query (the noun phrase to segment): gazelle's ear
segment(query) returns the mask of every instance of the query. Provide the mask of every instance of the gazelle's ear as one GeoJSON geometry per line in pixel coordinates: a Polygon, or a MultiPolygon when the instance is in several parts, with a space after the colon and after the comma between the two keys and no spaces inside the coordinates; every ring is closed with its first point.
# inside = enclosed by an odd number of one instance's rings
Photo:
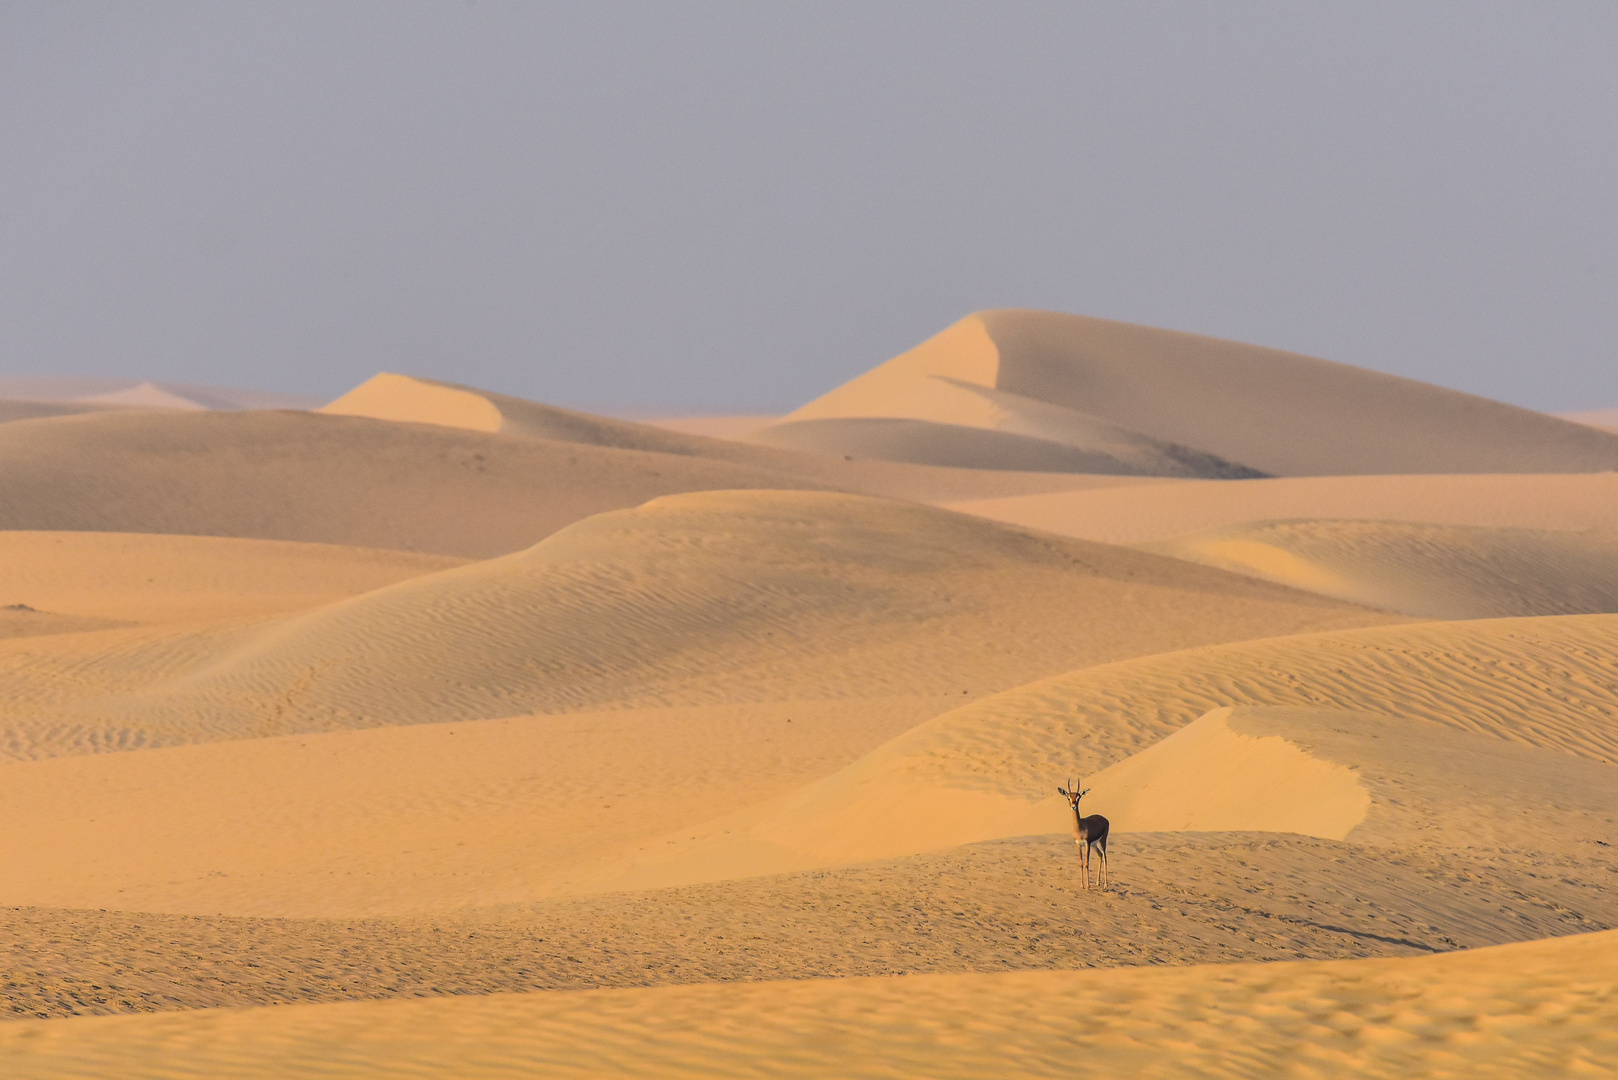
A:
{"type": "Polygon", "coordinates": [[[1057,790],[1059,794],[1065,797],[1068,796],[1068,792],[1064,789],[1058,786],[1057,790]]]}
{"type": "Polygon", "coordinates": [[[1078,794],[1081,798],[1089,793],[1090,789],[1085,789],[1078,794]]]}

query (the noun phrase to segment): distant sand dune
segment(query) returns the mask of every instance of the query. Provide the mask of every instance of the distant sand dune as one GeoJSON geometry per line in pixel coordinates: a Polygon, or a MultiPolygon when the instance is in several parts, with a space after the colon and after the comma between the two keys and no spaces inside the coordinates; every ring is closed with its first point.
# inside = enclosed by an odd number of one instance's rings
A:
{"type": "Polygon", "coordinates": [[[420,577],[217,642],[194,636],[142,662],[157,674],[145,689],[126,693],[127,651],[163,649],[157,638],[108,638],[110,672],[102,675],[90,638],[73,658],[0,650],[0,671],[9,671],[15,702],[1,729],[9,753],[25,757],[315,731],[593,709],[920,695],[965,700],[1063,670],[1139,654],[1276,632],[1385,623],[1399,618],[1160,556],[1031,534],[936,509],[857,496],[807,492],[708,492],[673,497],[580,522],[522,553],[420,577]],[[74,680],[86,684],[77,702],[68,699],[74,680]]]}
{"type": "Polygon", "coordinates": [[[1184,447],[1159,443],[1126,433],[1109,433],[1108,437],[1080,445],[1007,431],[908,419],[855,417],[800,420],[780,423],[748,437],[761,444],[828,455],[847,454],[855,457],[962,468],[1012,470],[1140,476],[1252,478],[1263,474],[1184,447]]]}
{"type": "Polygon", "coordinates": [[[560,410],[550,438],[307,412],[169,412],[112,410],[0,424],[0,529],[105,531],[228,536],[341,544],[481,558],[517,551],[584,517],[676,492],[747,488],[831,488],[928,501],[1059,490],[1119,482],[1118,478],[952,469],[827,458],[688,435],[560,410]]]}
{"type": "MultiPolygon", "coordinates": [[[[753,430],[765,424],[720,424],[720,429],[734,434],[740,425],[749,428],[743,440],[716,437],[703,422],[634,422],[573,411],[479,389],[427,379],[382,372],[319,410],[325,413],[419,423],[598,446],[713,459],[772,471],[808,482],[798,486],[827,486],[870,494],[931,501],[950,488],[1062,490],[1108,482],[1115,475],[1150,475],[1157,471],[1135,460],[1128,445],[1120,453],[1125,460],[1036,439],[962,428],[935,440],[937,451],[891,454],[878,447],[826,446],[818,439],[771,435],[753,438],[753,430]],[[985,453],[955,445],[962,437],[994,443],[985,453]],[[1084,479],[1045,474],[1075,473],[1094,474],[1084,479]]],[[[1184,463],[1169,463],[1166,475],[1228,475],[1221,464],[1187,450],[1184,463]]],[[[885,447],[893,442],[880,433],[874,437],[885,447]]]]}
{"type": "MultiPolygon", "coordinates": [[[[976,313],[901,355],[788,414],[783,423],[752,437],[766,440],[800,422],[878,418],[967,426],[1050,440],[1103,452],[1120,437],[1138,445],[1186,448],[1226,464],[1277,476],[1395,473],[1588,472],[1618,468],[1618,435],[1444,388],[1273,349],[1094,318],[1037,311],[1003,309],[976,313]]],[[[924,438],[905,460],[922,460],[924,438]]],[[[1166,475],[1186,475],[1183,464],[1166,475]]],[[[836,442],[829,428],[821,441],[836,442]]]]}
{"type": "Polygon", "coordinates": [[[737,439],[779,420],[781,416],[773,414],[723,414],[719,415],[663,416],[646,419],[644,423],[683,433],[722,439],[737,439]]]}
{"type": "Polygon", "coordinates": [[[137,1080],[171,1080],[183,1076],[352,1078],[397,1075],[464,1080],[544,1076],[704,1077],[718,1076],[995,1078],[1000,1077],[1248,1077],[1297,1072],[1334,1077],[1603,1075],[1618,1068],[1618,931],[1420,958],[780,982],[293,1006],[19,1023],[0,1027],[0,1065],[16,1080],[119,1076],[137,1080]]]}
{"type": "Polygon", "coordinates": [[[953,509],[1020,526],[1108,543],[1129,544],[1159,541],[1223,527],[1293,519],[1388,521],[1454,526],[1551,530],[1601,530],[1618,535],[1618,472],[1586,474],[1526,475],[1404,475],[1283,478],[1228,482],[1170,480],[945,503],[953,509]]]}
{"type": "Polygon", "coordinates": [[[1560,418],[1570,421],[1608,430],[1618,432],[1618,408],[1603,409],[1558,414],[1560,418]]]}
{"type": "Polygon", "coordinates": [[[101,411],[109,406],[55,402],[17,401],[0,398],[0,423],[22,420],[46,418],[58,416],[76,415],[89,412],[101,411]]]}
{"type": "Polygon", "coordinates": [[[678,491],[724,488],[815,486],[814,482],[745,465],[707,459],[300,412],[220,412],[164,413],[120,411],[0,424],[0,528],[195,534],[336,543],[481,558],[518,550],[583,517],[678,491]]]}
{"type": "Polygon", "coordinates": [[[1186,536],[1150,545],[1151,550],[1370,606],[1417,616],[1457,619],[1618,612],[1618,533],[1575,532],[1380,522],[1306,520],[1256,523],[1186,536]]]}

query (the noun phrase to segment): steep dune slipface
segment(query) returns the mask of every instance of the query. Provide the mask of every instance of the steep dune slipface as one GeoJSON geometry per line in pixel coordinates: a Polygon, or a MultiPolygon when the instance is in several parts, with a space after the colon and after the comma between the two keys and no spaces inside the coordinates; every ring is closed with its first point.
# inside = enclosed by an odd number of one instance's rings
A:
{"type": "Polygon", "coordinates": [[[30,755],[597,708],[914,695],[970,698],[1056,671],[1213,640],[1234,640],[1277,631],[1386,622],[1393,617],[1158,556],[1032,534],[929,508],[856,496],[803,492],[708,492],[669,498],[579,523],[524,552],[423,577],[281,621],[185,675],[136,694],[64,704],[42,689],[40,712],[12,711],[7,740],[30,755]]]}
{"type": "Polygon", "coordinates": [[[296,1075],[337,1079],[386,1075],[483,1080],[529,1076],[703,1078],[718,1076],[996,1078],[1125,1076],[1242,1078],[1293,1073],[1342,1078],[1597,1076],[1618,1069],[1618,931],[1416,958],[919,976],[455,997],[424,1001],[359,1002],[26,1022],[0,1027],[0,1065],[17,1080],[117,1075],[146,1080],[208,1075],[254,1080],[296,1075]]]}
{"type": "MultiPolygon", "coordinates": [[[[1618,648],[1618,616],[1569,616],[1393,627],[1245,642],[1109,664],[1056,677],[971,703],[917,727],[835,774],[748,817],[722,820],[671,845],[648,845],[616,872],[603,869],[578,887],[612,887],[629,877],[673,883],[848,863],[1066,827],[1066,805],[1051,789],[1073,775],[1096,779],[1090,812],[1103,812],[1109,798],[1130,802],[1126,789],[1105,790],[1102,769],[1158,773],[1185,798],[1217,795],[1218,785],[1187,788],[1197,755],[1159,747],[1145,765],[1118,765],[1214,709],[1231,706],[1313,710],[1305,720],[1231,718],[1208,721],[1261,740],[1277,734],[1323,760],[1395,777],[1401,759],[1443,770],[1449,757],[1472,755],[1481,763],[1427,801],[1437,808],[1449,799],[1476,819],[1478,796],[1459,798],[1466,783],[1507,771],[1468,739],[1529,758],[1568,756],[1566,770],[1531,763],[1537,800],[1550,805],[1574,788],[1590,793],[1586,812],[1595,829],[1618,827],[1618,688],[1611,679],[1611,657],[1618,648]],[[1381,752],[1328,735],[1333,724],[1386,740],[1381,752]],[[1369,727],[1354,720],[1355,713],[1377,718],[1369,727]]],[[[1207,731],[1178,745],[1210,746],[1214,760],[1236,760],[1241,739],[1207,731]]],[[[1247,828],[1283,818],[1350,820],[1297,802],[1269,818],[1247,817],[1247,828]]],[[[1536,831],[1534,843],[1594,843],[1588,827],[1536,831]]],[[[1264,766],[1296,778],[1317,766],[1274,765],[1264,766]]],[[[1215,812],[1201,816],[1202,827],[1232,827],[1215,812]]],[[[1143,818],[1142,827],[1162,827],[1167,817],[1143,818]]],[[[1466,842],[1463,827],[1446,842],[1466,842]]]]}
{"type": "Polygon", "coordinates": [[[1255,737],[1232,726],[1232,708],[1215,709],[1159,742],[1083,781],[1092,806],[1104,806],[1112,829],[1121,832],[1228,831],[1287,832],[1341,840],[1363,822],[1371,806],[1371,798],[1355,770],[1311,754],[1277,733],[1255,737]]]}
{"type": "Polygon", "coordinates": [[[1430,525],[1408,523],[1316,520],[1267,522],[1190,535],[1150,545],[1150,550],[1370,606],[1421,617],[1461,619],[1538,615],[1608,613],[1618,611],[1618,534],[1430,525]]]}
{"type": "MultiPolygon", "coordinates": [[[[1008,309],[978,312],[912,350],[809,403],[757,438],[804,421],[889,418],[980,427],[1097,449],[1097,422],[1146,446],[1195,451],[1226,466],[1279,476],[1391,473],[1586,472],[1618,468],[1618,435],[1439,387],[1295,354],[1189,334],[1072,315],[1008,309]],[[1065,422],[1057,409],[1080,414],[1065,422]]],[[[1162,475],[1188,475],[1183,466],[1162,475]]]]}
{"type": "Polygon", "coordinates": [[[0,424],[0,529],[100,531],[214,535],[346,544],[482,558],[523,548],[589,514],[631,506],[664,494],[690,490],[813,487],[815,482],[744,464],[675,455],[304,412],[162,413],[120,411],[0,424]]]}

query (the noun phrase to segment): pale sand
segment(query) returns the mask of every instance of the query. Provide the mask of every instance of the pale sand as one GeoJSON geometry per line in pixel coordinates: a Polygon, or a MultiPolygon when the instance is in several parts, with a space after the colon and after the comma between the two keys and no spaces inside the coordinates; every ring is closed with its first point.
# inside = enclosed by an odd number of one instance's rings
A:
{"type": "Polygon", "coordinates": [[[754,488],[835,488],[932,502],[1115,484],[1119,478],[996,472],[823,458],[686,435],[558,410],[557,438],[542,438],[306,412],[146,412],[118,410],[0,424],[0,529],[135,532],[228,536],[330,543],[481,558],[517,551],[590,514],[637,505],[661,495],[687,491],[754,488]]]}
{"type": "Polygon", "coordinates": [[[1217,641],[1401,621],[1398,617],[1154,555],[1033,534],[940,510],[867,497],[809,492],[710,492],[668,498],[578,523],[524,552],[427,575],[257,628],[86,634],[70,647],[0,643],[0,669],[12,703],[0,725],[0,755],[30,757],[363,727],[611,708],[925,696],[946,707],[1075,667],[1217,641]]]}
{"type": "Polygon", "coordinates": [[[1080,895],[1072,838],[1059,834],[988,842],[852,867],[712,882],[676,888],[551,898],[531,903],[365,919],[252,918],[33,907],[0,909],[0,983],[8,989],[0,1020],[315,1001],[806,978],[1419,955],[1618,927],[1618,892],[1603,885],[1618,868],[1618,856],[1598,845],[1557,853],[1423,847],[1407,850],[1279,833],[1179,832],[1119,835],[1109,888],[1080,895]]]}
{"type": "Polygon", "coordinates": [[[410,578],[461,565],[463,559],[346,546],[244,539],[105,532],[50,532],[0,531],[0,605],[21,603],[40,610],[94,619],[148,623],[251,619],[324,605],[410,578]]]}
{"type": "Polygon", "coordinates": [[[904,419],[1002,432],[1111,453],[1120,442],[1133,439],[1140,453],[1154,452],[1168,465],[1186,451],[1275,476],[1344,475],[1375,473],[1586,472],[1618,468],[1618,435],[1435,386],[1292,353],[1190,334],[1059,313],[1005,309],[980,312],[789,414],[779,431],[803,423],[865,419],[904,419]]]}
{"type": "MultiPolygon", "coordinates": [[[[577,412],[470,387],[383,372],[320,409],[323,413],[411,423],[727,462],[798,478],[800,484],[779,486],[832,487],[925,500],[947,490],[964,488],[999,492],[1064,490],[1109,481],[1084,477],[1051,476],[1042,461],[950,462],[919,458],[909,467],[891,460],[862,460],[883,455],[808,452],[713,437],[662,424],[636,422],[577,412]],[[936,469],[925,466],[958,464],[965,467],[936,469]]],[[[1105,468],[1090,471],[1110,474],[1121,470],[1105,468]]]]}
{"type": "Polygon", "coordinates": [[[34,609],[29,605],[19,603],[0,607],[0,639],[48,636],[79,633],[125,626],[124,621],[62,614],[34,609]]]}
{"type": "Polygon", "coordinates": [[[1146,549],[1357,603],[1416,616],[1458,619],[1618,612],[1618,531],[1559,531],[1367,521],[1303,520],[1259,523],[1218,529],[1146,545],[1146,549]]]}
{"type": "Polygon", "coordinates": [[[1100,971],[943,975],[519,995],[412,1002],[378,1002],[29,1022],[0,1027],[0,1060],[13,1077],[308,1077],[727,1076],[884,1077],[1121,1076],[1597,1076],[1618,1068],[1618,933],[1603,933],[1422,958],[1100,971]]]}
{"type": "MultiPolygon", "coordinates": [[[[1570,616],[1392,627],[1246,642],[1126,661],[1069,673],[967,704],[903,734],[830,777],[748,812],[647,845],[621,865],[579,874],[579,888],[626,888],[633,882],[670,884],[838,865],[1059,828],[1066,805],[1052,790],[1066,778],[1092,776],[1172,734],[1210,710],[1226,706],[1304,708],[1347,716],[1333,722],[1358,727],[1353,713],[1410,722],[1411,756],[1440,767],[1452,745],[1433,752],[1429,726],[1522,748],[1525,763],[1542,750],[1569,757],[1572,773],[1536,768],[1535,801],[1552,805],[1568,785],[1595,790],[1579,813],[1594,826],[1570,828],[1559,815],[1546,843],[1593,844],[1589,829],[1618,823],[1618,806],[1598,795],[1618,759],[1618,691],[1610,677],[1610,657],[1618,644],[1618,616],[1570,616]],[[1578,757],[1600,765],[1594,777],[1578,770],[1578,757]]],[[[1307,785],[1276,782],[1299,771],[1296,757],[1253,794],[1259,813],[1244,809],[1243,828],[1275,827],[1277,822],[1318,816],[1314,809],[1274,805],[1307,785]]],[[[1205,828],[1232,827],[1211,798],[1218,786],[1187,789],[1215,811],[1205,828]]],[[[1094,811],[1129,793],[1102,785],[1092,795],[1094,811]]],[[[1216,740],[1220,765],[1245,751],[1238,740],[1216,740]]],[[[1173,823],[1160,817],[1141,823],[1151,829],[1173,823]]],[[[1189,765],[1172,781],[1177,785],[1197,771],[1189,765]]],[[[1394,732],[1389,745],[1398,747],[1407,736],[1394,732]]]]}
{"type": "Polygon", "coordinates": [[[305,735],[0,765],[0,866],[0,904],[263,916],[366,916],[526,901],[554,892],[548,880],[571,867],[631,849],[662,832],[750,806],[825,775],[939,711],[936,697],[614,711],[305,735]],[[656,790],[655,811],[645,804],[648,784],[656,790]]]}
{"type": "Polygon", "coordinates": [[[1557,414],[1563,419],[1611,431],[1618,431],[1618,408],[1601,409],[1557,414]]]}
{"type": "Polygon", "coordinates": [[[665,416],[646,419],[645,423],[683,433],[722,439],[738,439],[780,420],[782,416],[771,414],[732,414],[722,415],[665,416]]]}
{"type": "Polygon", "coordinates": [[[323,414],[105,411],[0,424],[0,529],[0,554],[0,905],[0,1030],[0,1075],[916,1075],[1591,1074],[1613,1068],[1614,946],[1601,935],[1439,958],[1436,953],[1617,927],[1618,614],[1479,620],[1476,615],[1608,611],[1618,476],[1593,473],[1615,441],[1595,430],[1308,358],[1093,320],[1001,311],[965,323],[841,391],[811,434],[882,425],[883,454],[971,467],[864,460],[831,443],[806,452],[582,414],[431,380],[379,376],[323,414]],[[1214,482],[981,468],[1053,461],[1118,473],[1559,468],[1561,475],[1344,476],[1214,482]],[[1059,783],[1078,776],[1113,827],[1110,888],[1083,893],[1059,783]],[[1177,557],[1086,541],[1160,542],[1177,557]],[[1415,624],[1395,610],[1464,621],[1415,624]]]}
{"type": "Polygon", "coordinates": [[[1379,476],[1285,478],[1230,482],[1169,480],[1072,491],[946,502],[953,509],[1028,528],[1114,544],[1150,543],[1229,526],[1301,519],[1322,520],[1391,521],[1439,525],[1548,530],[1601,530],[1618,533],[1618,473],[1595,474],[1379,476]]]}
{"type": "Polygon", "coordinates": [[[518,550],[583,517],[680,491],[726,488],[816,486],[814,482],[751,466],[709,459],[304,412],[168,413],[117,411],[0,424],[0,527],[7,529],[115,531],[213,535],[333,543],[480,558],[518,550]]]}
{"type": "Polygon", "coordinates": [[[63,416],[92,412],[111,407],[88,404],[18,400],[9,400],[0,398],[0,423],[15,421],[63,416]]]}

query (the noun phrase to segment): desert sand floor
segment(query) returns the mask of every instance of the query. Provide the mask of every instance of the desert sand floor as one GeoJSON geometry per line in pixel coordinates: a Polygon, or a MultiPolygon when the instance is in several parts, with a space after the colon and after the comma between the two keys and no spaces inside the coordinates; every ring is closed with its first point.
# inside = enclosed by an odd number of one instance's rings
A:
{"type": "MultiPolygon", "coordinates": [[[[996,1076],[1596,1076],[1618,1062],[1618,473],[1482,473],[1218,479],[1250,458],[1280,472],[1316,452],[1270,431],[1219,443],[1200,418],[1124,393],[1117,418],[1080,416],[1039,360],[1053,326],[1097,345],[1097,377],[1121,378],[1141,330],[999,315],[949,335],[772,428],[630,424],[402,375],[380,376],[319,412],[22,412],[0,428],[0,1077],[996,1076]],[[1075,779],[1112,825],[1105,888],[1085,889],[1058,786],[1075,779]],[[1109,463],[1109,474],[986,469],[1017,448],[1109,463]],[[879,420],[890,461],[810,446],[879,420]]],[[[1443,423],[1409,436],[1428,457],[1479,470],[1495,458],[1478,425],[1509,419],[1517,442],[1551,438],[1562,469],[1608,453],[1606,436],[1426,387],[1443,423]]],[[[1404,384],[1335,371],[1371,416],[1404,384]]],[[[1283,374],[1324,362],[1261,351],[1234,359],[1283,374]]],[[[1230,344],[1186,338],[1184,364],[1230,344]]]]}
{"type": "Polygon", "coordinates": [[[1490,1077],[1605,1075],[1618,1066],[1618,935],[1608,933],[1411,959],[923,976],[456,998],[22,1023],[0,1030],[0,1062],[17,1078],[192,1075],[349,1077],[688,1076],[1003,1077],[1135,1076],[1490,1077]]]}

